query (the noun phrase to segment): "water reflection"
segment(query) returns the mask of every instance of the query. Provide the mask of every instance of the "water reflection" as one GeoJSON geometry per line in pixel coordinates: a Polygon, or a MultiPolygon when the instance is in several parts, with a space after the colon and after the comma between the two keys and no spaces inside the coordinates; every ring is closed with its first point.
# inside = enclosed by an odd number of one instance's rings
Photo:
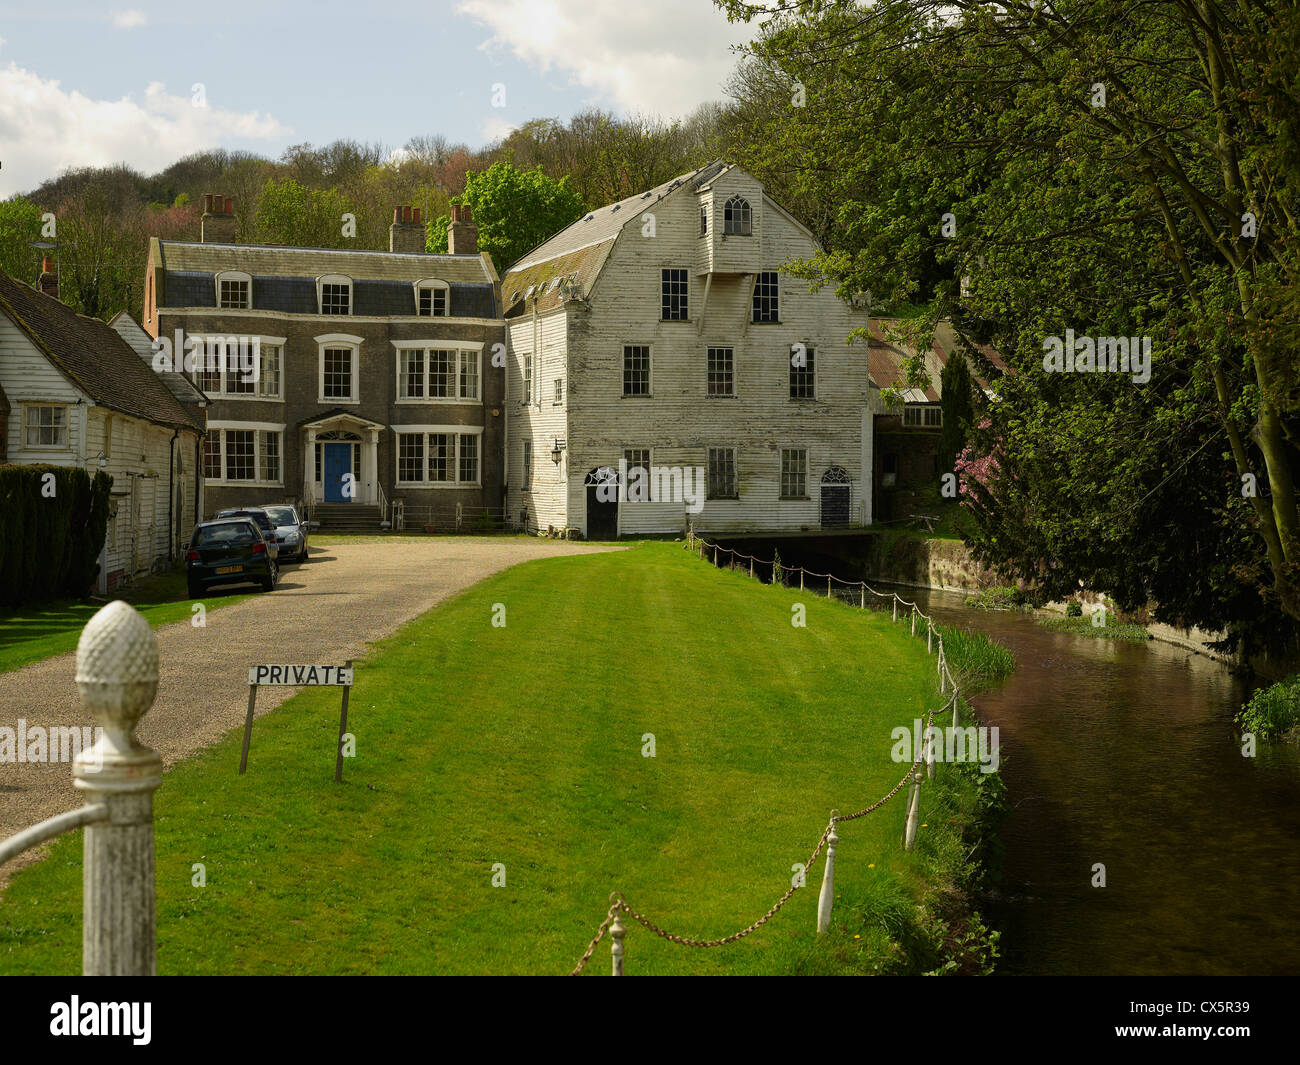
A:
{"type": "Polygon", "coordinates": [[[1045,630],[1030,615],[968,611],[957,594],[915,592],[941,622],[984,630],[1010,646],[1017,659],[1017,672],[1003,687],[973,699],[984,724],[1000,726],[1004,776],[1014,808],[1003,829],[1006,848],[1004,890],[988,911],[1004,932],[1002,972],[1028,974],[1300,974],[1300,751],[1263,743],[1257,759],[1243,758],[1231,722],[1244,688],[1221,664],[1169,645],[1092,639],[1045,630]],[[1107,887],[1091,887],[1094,863],[1105,865],[1107,887]]]}

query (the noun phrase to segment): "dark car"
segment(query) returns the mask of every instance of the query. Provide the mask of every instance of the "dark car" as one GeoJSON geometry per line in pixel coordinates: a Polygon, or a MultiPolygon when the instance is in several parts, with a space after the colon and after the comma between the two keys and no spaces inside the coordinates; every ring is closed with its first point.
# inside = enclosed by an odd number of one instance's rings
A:
{"type": "Polygon", "coordinates": [[[245,517],[254,520],[261,530],[271,555],[272,561],[278,563],[278,545],[275,533],[275,524],[265,509],[261,507],[244,507],[242,508],[226,508],[218,511],[216,518],[245,517]]]}
{"type": "Polygon", "coordinates": [[[203,522],[195,526],[186,553],[186,566],[188,590],[190,599],[201,597],[206,589],[218,585],[254,582],[260,584],[264,591],[271,591],[277,582],[278,570],[262,531],[252,518],[240,517],[203,522]]]}
{"type": "Polygon", "coordinates": [[[262,508],[273,521],[278,550],[278,561],[303,563],[307,560],[308,552],[309,524],[301,519],[295,507],[289,504],[279,505],[268,504],[262,508]]]}

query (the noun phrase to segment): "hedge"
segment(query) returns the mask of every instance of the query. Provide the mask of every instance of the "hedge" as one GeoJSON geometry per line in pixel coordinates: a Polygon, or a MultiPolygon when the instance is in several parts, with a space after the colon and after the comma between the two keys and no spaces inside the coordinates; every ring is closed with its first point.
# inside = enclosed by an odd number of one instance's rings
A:
{"type": "Polygon", "coordinates": [[[0,465],[0,605],[9,607],[64,598],[84,598],[89,592],[98,573],[98,556],[105,540],[112,478],[99,470],[92,479],[85,469],[43,465],[0,465]]]}

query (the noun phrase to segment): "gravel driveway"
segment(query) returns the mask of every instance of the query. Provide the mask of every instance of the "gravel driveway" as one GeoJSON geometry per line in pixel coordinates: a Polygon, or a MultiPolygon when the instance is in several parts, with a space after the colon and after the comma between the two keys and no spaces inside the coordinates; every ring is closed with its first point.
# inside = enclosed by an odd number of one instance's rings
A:
{"type": "MultiPolygon", "coordinates": [[[[166,766],[213,742],[244,721],[248,696],[247,667],[257,661],[301,663],[338,663],[363,655],[367,643],[384,637],[445,598],[511,565],[538,558],[618,550],[545,539],[459,539],[377,541],[314,547],[308,564],[284,567],[277,590],[209,613],[203,630],[183,621],[157,629],[161,675],[157,699],[138,730],[140,741],[157,750],[166,766]]],[[[94,725],[82,712],[74,680],[75,652],[0,675],[0,724],[17,729],[20,717],[31,727],[94,725]]],[[[82,805],[67,762],[28,763],[0,762],[0,840],[53,815],[82,805]]],[[[297,688],[263,687],[258,692],[256,713],[259,717],[295,694],[297,688]]],[[[12,871],[41,857],[37,849],[0,868],[0,886],[12,871]]]]}

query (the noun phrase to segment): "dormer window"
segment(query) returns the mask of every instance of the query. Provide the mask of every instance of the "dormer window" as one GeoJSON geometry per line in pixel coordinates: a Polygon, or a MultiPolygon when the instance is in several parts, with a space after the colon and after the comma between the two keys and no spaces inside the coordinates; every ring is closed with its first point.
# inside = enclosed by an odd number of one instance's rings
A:
{"type": "Polygon", "coordinates": [[[216,285],[217,307],[221,309],[251,309],[251,275],[237,271],[225,271],[216,275],[216,285]]]}
{"type": "Polygon", "coordinates": [[[450,311],[449,288],[448,283],[435,279],[428,279],[415,283],[416,298],[416,312],[418,316],[433,317],[441,317],[448,316],[450,311]]]}
{"type": "Polygon", "coordinates": [[[752,235],[752,212],[749,202],[741,196],[734,196],[724,204],[724,235],[752,235]]]}
{"type": "Polygon", "coordinates": [[[350,315],[352,311],[352,279],[342,275],[324,275],[317,280],[319,306],[321,315],[350,315]]]}

